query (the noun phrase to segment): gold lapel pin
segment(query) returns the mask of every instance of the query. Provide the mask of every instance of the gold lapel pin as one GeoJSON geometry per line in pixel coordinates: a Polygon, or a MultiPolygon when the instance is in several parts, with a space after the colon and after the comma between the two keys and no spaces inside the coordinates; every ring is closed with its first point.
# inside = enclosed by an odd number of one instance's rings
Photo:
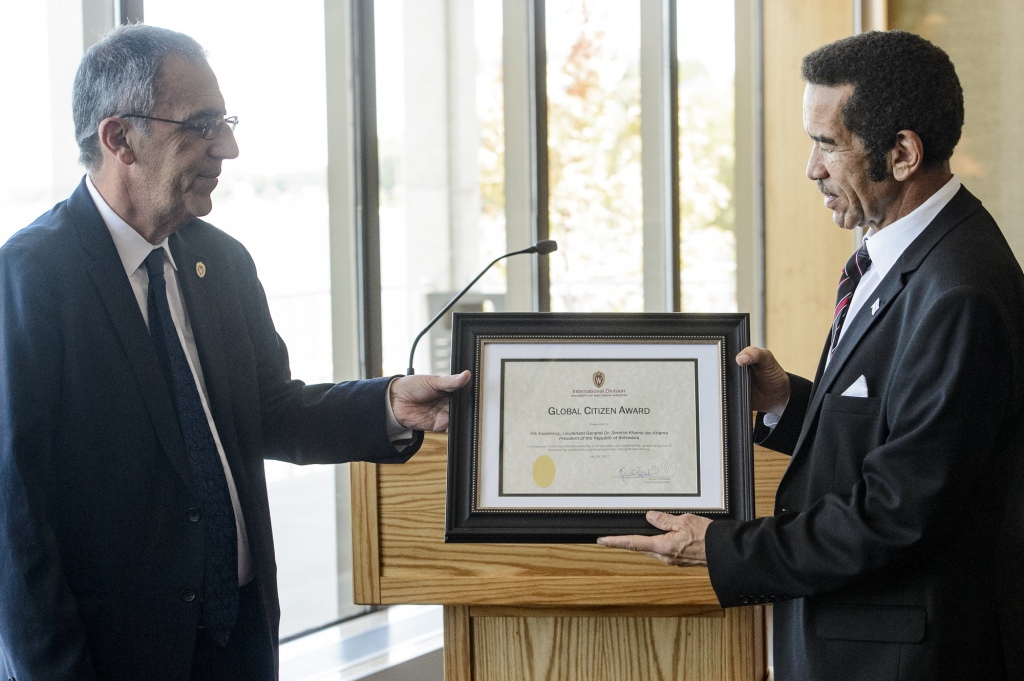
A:
{"type": "Polygon", "coordinates": [[[196,263],[195,269],[197,274],[199,278],[204,278],[206,274],[206,267],[204,263],[200,261],[196,263]]]}

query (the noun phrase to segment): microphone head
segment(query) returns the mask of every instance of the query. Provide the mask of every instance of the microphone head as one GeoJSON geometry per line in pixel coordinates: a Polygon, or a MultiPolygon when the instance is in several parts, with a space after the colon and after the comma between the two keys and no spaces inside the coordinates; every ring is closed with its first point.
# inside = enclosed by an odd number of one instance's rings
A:
{"type": "Polygon", "coordinates": [[[557,250],[557,242],[553,240],[542,240],[535,244],[532,250],[541,255],[545,255],[557,250]]]}

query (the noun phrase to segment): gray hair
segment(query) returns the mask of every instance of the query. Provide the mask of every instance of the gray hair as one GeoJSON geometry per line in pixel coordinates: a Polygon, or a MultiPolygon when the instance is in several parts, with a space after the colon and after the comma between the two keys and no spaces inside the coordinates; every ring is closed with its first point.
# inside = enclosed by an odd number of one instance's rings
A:
{"type": "MultiPolygon", "coordinates": [[[[116,27],[86,52],[75,77],[72,96],[72,109],[80,162],[90,171],[98,170],[102,161],[98,133],[99,124],[103,119],[123,113],[149,114],[157,97],[157,79],[164,60],[173,55],[194,63],[206,63],[206,53],[199,43],[189,36],[170,30],[142,24],[129,24],[116,27]]],[[[140,127],[146,131],[146,120],[140,120],[140,127]]]]}

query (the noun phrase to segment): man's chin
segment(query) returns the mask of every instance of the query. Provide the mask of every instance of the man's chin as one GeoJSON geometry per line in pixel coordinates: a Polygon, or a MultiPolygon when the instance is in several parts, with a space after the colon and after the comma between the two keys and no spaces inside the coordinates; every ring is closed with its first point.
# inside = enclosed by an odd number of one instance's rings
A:
{"type": "Polygon", "coordinates": [[[849,230],[855,229],[859,226],[858,221],[850,220],[848,214],[837,211],[833,211],[833,221],[840,229],[849,230]]]}
{"type": "Polygon", "coordinates": [[[202,217],[207,215],[212,211],[213,205],[211,197],[208,196],[204,198],[196,198],[189,203],[189,212],[196,217],[202,217]]]}

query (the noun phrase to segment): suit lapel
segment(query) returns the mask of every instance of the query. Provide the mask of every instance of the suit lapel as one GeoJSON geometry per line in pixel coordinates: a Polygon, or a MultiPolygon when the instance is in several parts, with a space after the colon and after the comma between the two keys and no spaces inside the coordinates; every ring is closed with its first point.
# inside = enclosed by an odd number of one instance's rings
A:
{"type": "Polygon", "coordinates": [[[66,204],[78,229],[81,247],[86,255],[85,266],[120,340],[123,351],[139,385],[139,390],[159,441],[178,472],[187,483],[191,483],[191,475],[175,409],[144,320],[111,236],[94,203],[83,180],[66,204]]]}
{"type": "Polygon", "coordinates": [[[887,311],[908,283],[927,255],[945,235],[980,207],[980,202],[963,187],[929,225],[906,249],[851,322],[830,361],[826,362],[830,338],[826,340],[807,411],[794,452],[800,451],[818,417],[825,395],[829,393],[842,368],[868,334],[885,316],[887,311]]]}
{"type": "Polygon", "coordinates": [[[199,356],[211,411],[239,494],[244,495],[246,482],[234,427],[231,383],[228,371],[227,340],[223,326],[225,312],[220,306],[231,278],[228,272],[228,264],[203,247],[201,240],[195,237],[194,230],[200,225],[198,219],[171,237],[170,246],[178,268],[177,275],[199,356]]]}

